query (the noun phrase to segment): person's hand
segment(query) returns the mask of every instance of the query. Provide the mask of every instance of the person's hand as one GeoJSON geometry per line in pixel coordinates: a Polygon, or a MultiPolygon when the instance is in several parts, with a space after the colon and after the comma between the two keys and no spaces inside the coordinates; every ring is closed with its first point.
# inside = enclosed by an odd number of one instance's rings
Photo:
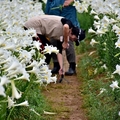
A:
{"type": "Polygon", "coordinates": [[[68,49],[69,47],[69,43],[65,42],[64,41],[62,45],[63,49],[68,49]]]}
{"type": "Polygon", "coordinates": [[[59,70],[59,75],[64,75],[64,71],[61,67],[59,70]]]}
{"type": "Polygon", "coordinates": [[[65,0],[64,5],[63,3],[63,7],[69,6],[74,0],[65,0]]]}

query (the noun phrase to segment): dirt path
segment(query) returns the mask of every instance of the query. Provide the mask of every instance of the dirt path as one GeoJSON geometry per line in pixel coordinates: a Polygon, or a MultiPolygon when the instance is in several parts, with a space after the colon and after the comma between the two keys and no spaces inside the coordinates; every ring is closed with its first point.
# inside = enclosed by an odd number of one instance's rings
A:
{"type": "MultiPolygon", "coordinates": [[[[52,106],[54,110],[56,113],[57,114],[52,117],[56,120],[87,120],[87,119],[82,108],[82,97],[80,95],[80,87],[81,85],[80,80],[77,79],[77,76],[65,76],[65,78],[62,82],[62,83],[53,84],[53,83],[47,86],[47,90],[44,90],[43,93],[48,100],[52,106]]],[[[68,69],[68,64],[66,60],[66,58],[64,58],[65,64],[64,62],[65,68],[67,71],[68,69]]]]}

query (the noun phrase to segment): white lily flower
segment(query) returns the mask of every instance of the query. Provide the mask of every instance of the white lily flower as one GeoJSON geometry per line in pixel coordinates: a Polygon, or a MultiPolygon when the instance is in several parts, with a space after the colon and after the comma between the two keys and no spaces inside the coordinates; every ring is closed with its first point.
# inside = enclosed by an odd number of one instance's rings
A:
{"type": "Polygon", "coordinates": [[[46,64],[45,59],[46,58],[41,59],[40,57],[40,63],[39,61],[38,66],[41,66],[46,64]]]}
{"type": "Polygon", "coordinates": [[[6,97],[5,90],[5,89],[1,84],[0,86],[0,95],[4,96],[5,97],[6,97]]]}
{"type": "Polygon", "coordinates": [[[5,50],[2,48],[0,48],[0,57],[6,52],[8,51],[6,50],[5,50]]]}
{"type": "Polygon", "coordinates": [[[6,51],[8,50],[0,49],[0,59],[5,59],[5,60],[9,58],[11,56],[11,52],[6,51]]]}
{"type": "Polygon", "coordinates": [[[112,18],[110,18],[110,22],[109,20],[110,24],[117,23],[118,21],[112,18]]]}
{"type": "Polygon", "coordinates": [[[120,110],[118,113],[119,117],[120,115],[120,110]]]}
{"type": "Polygon", "coordinates": [[[97,43],[98,43],[100,42],[96,42],[95,39],[91,39],[90,45],[92,46],[97,43]]]}
{"type": "Polygon", "coordinates": [[[55,53],[56,53],[56,54],[60,51],[56,49],[58,48],[56,47],[51,46],[53,45],[46,45],[44,50],[42,52],[45,54],[50,53],[48,54],[55,53]]]}
{"type": "MultiPolygon", "coordinates": [[[[56,82],[56,77],[51,78],[52,72],[51,74],[51,70],[46,70],[46,72],[40,70],[40,76],[39,76],[37,81],[34,82],[42,84],[48,84],[52,82],[56,82]]],[[[47,67],[47,69],[48,69],[48,68],[47,67]]]]}
{"type": "Polygon", "coordinates": [[[37,37],[36,30],[34,28],[30,28],[26,31],[28,34],[29,35],[32,37],[37,37]]]}
{"type": "MultiPolygon", "coordinates": [[[[5,60],[4,58],[3,61],[1,60],[0,64],[4,64],[10,61],[12,61],[13,57],[12,56],[8,56],[5,60]]],[[[6,66],[6,68],[7,68],[7,67],[6,66]]]]}
{"type": "Polygon", "coordinates": [[[96,22],[95,20],[94,23],[94,27],[98,29],[100,29],[100,21],[96,22]]]}
{"type": "Polygon", "coordinates": [[[12,60],[8,65],[8,68],[4,70],[7,71],[12,70],[18,68],[16,67],[20,66],[20,64],[18,60],[16,59],[12,60]]]}
{"type": "Polygon", "coordinates": [[[91,27],[88,31],[88,33],[96,33],[96,31],[94,31],[91,27]]]}
{"type": "Polygon", "coordinates": [[[95,14],[94,19],[99,20],[100,20],[100,19],[97,14],[96,16],[95,14]]]}
{"type": "Polygon", "coordinates": [[[0,85],[5,85],[9,83],[10,83],[10,81],[7,77],[7,76],[4,75],[0,77],[0,85]]]}
{"type": "Polygon", "coordinates": [[[97,95],[100,95],[107,90],[104,88],[100,88],[100,93],[97,95]]]}
{"type": "Polygon", "coordinates": [[[116,88],[120,88],[118,85],[118,81],[112,81],[112,84],[110,86],[114,92],[115,87],[116,88]]]}
{"type": "Polygon", "coordinates": [[[110,24],[109,23],[110,19],[105,15],[102,19],[102,22],[110,24]]]}
{"type": "Polygon", "coordinates": [[[31,53],[26,50],[21,50],[20,53],[19,58],[21,62],[22,60],[25,62],[22,62],[23,63],[26,62],[25,63],[29,63],[32,58],[32,57],[31,53]]]}
{"type": "Polygon", "coordinates": [[[43,1],[46,5],[47,1],[47,0],[43,0],[43,1]]]}
{"type": "Polygon", "coordinates": [[[51,76],[52,75],[51,70],[50,70],[48,65],[43,65],[38,69],[40,69],[39,73],[42,74],[46,74],[44,75],[49,74],[51,76]]]}
{"type": "Polygon", "coordinates": [[[30,79],[30,75],[26,72],[24,72],[22,76],[16,78],[13,80],[26,80],[30,81],[29,77],[30,79]]]}
{"type": "Polygon", "coordinates": [[[13,52],[16,48],[16,45],[12,42],[10,42],[6,41],[5,43],[4,41],[4,45],[3,48],[7,50],[13,50],[13,52]]]}
{"type": "Polygon", "coordinates": [[[8,71],[7,76],[8,77],[13,78],[11,77],[15,76],[19,74],[24,74],[22,73],[26,70],[25,69],[23,66],[19,66],[15,69],[11,70],[8,71]]]}
{"type": "Polygon", "coordinates": [[[120,37],[115,44],[116,47],[114,48],[120,48],[120,37]]]}
{"type": "Polygon", "coordinates": [[[26,66],[26,68],[38,66],[38,62],[34,60],[30,63],[30,64],[26,66]]]}
{"type": "Polygon", "coordinates": [[[96,12],[92,9],[90,13],[91,14],[93,14],[97,15],[97,12],[96,12]]]}
{"type": "Polygon", "coordinates": [[[117,64],[116,67],[116,69],[113,73],[113,74],[118,73],[120,76],[120,65],[117,64]]]}
{"type": "Polygon", "coordinates": [[[120,29],[116,24],[112,26],[112,28],[118,36],[120,33],[120,29]]]}
{"type": "Polygon", "coordinates": [[[14,106],[29,106],[28,101],[27,100],[23,102],[18,104],[14,104],[14,106]]]}
{"type": "Polygon", "coordinates": [[[8,106],[9,110],[11,107],[20,106],[29,106],[28,101],[25,101],[19,104],[14,104],[17,102],[14,102],[8,95],[8,106]]]}
{"type": "Polygon", "coordinates": [[[108,30],[104,29],[98,29],[96,32],[96,34],[106,34],[104,33],[108,30]]]}
{"type": "Polygon", "coordinates": [[[5,76],[12,78],[18,76],[16,75],[20,73],[20,69],[19,68],[15,70],[12,70],[8,71],[7,75],[5,76]]]}
{"type": "Polygon", "coordinates": [[[43,78],[46,78],[43,80],[46,80],[46,83],[49,84],[53,82],[57,83],[56,82],[57,78],[53,77],[55,78],[51,78],[51,76],[47,76],[43,78]]]}
{"type": "Polygon", "coordinates": [[[22,93],[20,92],[19,94],[16,87],[15,86],[14,80],[11,80],[12,92],[12,99],[16,98],[17,99],[21,98],[22,93]]]}
{"type": "Polygon", "coordinates": [[[101,65],[102,68],[107,69],[107,67],[105,63],[102,67],[101,65]]]}
{"type": "Polygon", "coordinates": [[[57,79],[57,75],[53,77],[50,77],[51,81],[52,82],[56,83],[57,79]]]}
{"type": "Polygon", "coordinates": [[[3,45],[6,40],[6,38],[2,36],[0,36],[0,46],[4,46],[3,45]]]}
{"type": "MultiPolygon", "coordinates": [[[[21,48],[26,48],[28,46],[32,46],[32,43],[33,41],[31,36],[26,36],[21,39],[22,40],[17,41],[16,46],[16,51],[20,52],[19,51],[24,49],[21,48]],[[29,42],[28,43],[28,41],[29,41],[29,42]]],[[[19,37],[19,39],[20,39],[20,38],[19,37]]]]}
{"type": "Polygon", "coordinates": [[[8,107],[9,109],[14,106],[14,102],[15,103],[8,95],[8,107]]]}
{"type": "Polygon", "coordinates": [[[39,73],[40,69],[37,67],[33,67],[32,70],[26,71],[29,73],[33,73],[37,75],[39,73]]]}
{"type": "Polygon", "coordinates": [[[33,46],[36,48],[38,49],[36,50],[40,50],[42,48],[40,46],[43,44],[38,41],[33,41],[33,46]]]}

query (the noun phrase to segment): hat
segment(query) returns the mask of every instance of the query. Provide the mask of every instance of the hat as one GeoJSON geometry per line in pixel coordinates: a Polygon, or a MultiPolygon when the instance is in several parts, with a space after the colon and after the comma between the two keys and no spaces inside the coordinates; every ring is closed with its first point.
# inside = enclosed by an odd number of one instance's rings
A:
{"type": "Polygon", "coordinates": [[[81,40],[82,41],[85,37],[85,30],[79,29],[78,38],[75,42],[76,44],[76,46],[78,46],[81,40]]]}

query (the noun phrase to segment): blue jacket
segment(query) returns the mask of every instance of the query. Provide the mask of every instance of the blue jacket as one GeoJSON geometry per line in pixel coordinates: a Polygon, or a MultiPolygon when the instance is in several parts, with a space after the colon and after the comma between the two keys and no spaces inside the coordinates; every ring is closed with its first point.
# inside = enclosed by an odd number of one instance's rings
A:
{"type": "Polygon", "coordinates": [[[68,19],[76,26],[80,27],[79,23],[77,19],[77,12],[75,7],[71,5],[63,8],[62,9],[58,8],[54,9],[51,8],[59,7],[61,4],[62,6],[65,0],[47,0],[45,12],[45,14],[54,15],[62,16],[68,19]]]}

